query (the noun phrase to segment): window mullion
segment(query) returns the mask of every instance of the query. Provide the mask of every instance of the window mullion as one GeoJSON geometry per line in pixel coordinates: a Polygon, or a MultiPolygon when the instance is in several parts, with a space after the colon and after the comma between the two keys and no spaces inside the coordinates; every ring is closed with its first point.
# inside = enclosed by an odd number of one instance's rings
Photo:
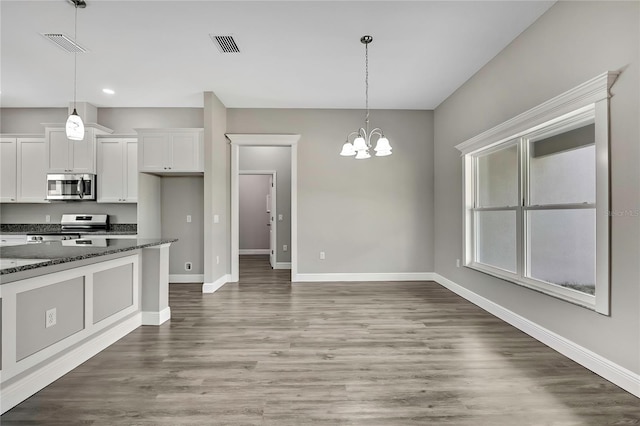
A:
{"type": "Polygon", "coordinates": [[[524,211],[524,207],[528,198],[528,151],[527,140],[521,137],[518,142],[518,196],[519,204],[516,213],[517,217],[516,224],[517,228],[516,233],[517,267],[517,273],[520,278],[524,278],[526,272],[525,269],[527,265],[526,259],[527,253],[526,247],[527,241],[527,233],[525,219],[526,212],[524,211]]]}

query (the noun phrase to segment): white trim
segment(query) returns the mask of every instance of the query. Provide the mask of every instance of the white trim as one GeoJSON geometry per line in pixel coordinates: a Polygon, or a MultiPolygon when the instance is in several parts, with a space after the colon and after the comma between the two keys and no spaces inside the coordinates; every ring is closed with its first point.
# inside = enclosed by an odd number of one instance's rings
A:
{"type": "Polygon", "coordinates": [[[297,281],[297,206],[297,145],[300,138],[300,134],[225,134],[231,144],[231,267],[230,282],[237,282],[239,278],[239,175],[240,169],[239,164],[240,146],[291,146],[291,233],[292,281],[297,281]]]}
{"type": "Polygon", "coordinates": [[[158,312],[152,311],[143,311],[141,314],[142,321],[142,325],[149,325],[158,326],[168,321],[171,317],[171,312],[170,307],[165,307],[162,311],[158,312]]]}
{"type": "Polygon", "coordinates": [[[239,249],[239,255],[269,255],[270,253],[270,249],[239,249]]]}
{"type": "Polygon", "coordinates": [[[45,364],[21,379],[8,386],[2,388],[2,396],[0,410],[0,414],[4,413],[26,399],[88,360],[137,328],[142,324],[142,315],[138,313],[95,337],[88,340],[50,363],[45,364]]]}
{"type": "Polygon", "coordinates": [[[291,262],[276,262],[274,269],[286,269],[290,270],[291,268],[291,262]]]}
{"type": "Polygon", "coordinates": [[[534,127],[547,122],[570,112],[610,97],[609,91],[620,72],[608,71],[572,89],[510,119],[482,133],[455,146],[463,155],[510,138],[518,137],[521,131],[532,131],[534,127]]]}
{"type": "Polygon", "coordinates": [[[204,282],[204,274],[169,274],[169,284],[184,283],[200,283],[204,282]]]}
{"type": "Polygon", "coordinates": [[[202,293],[213,293],[223,286],[225,284],[228,282],[231,282],[231,275],[227,274],[221,277],[214,282],[212,283],[203,283],[202,289],[202,293]]]}
{"type": "Polygon", "coordinates": [[[497,304],[438,274],[434,274],[436,282],[455,293],[541,342],[588,369],[636,396],[640,397],[640,374],[635,373],[595,353],[584,347],[537,324],[497,304]]]}
{"type": "Polygon", "coordinates": [[[431,272],[419,272],[411,273],[401,272],[399,273],[303,273],[297,275],[297,282],[342,282],[347,281],[351,282],[360,281],[435,281],[435,274],[431,272]]]}

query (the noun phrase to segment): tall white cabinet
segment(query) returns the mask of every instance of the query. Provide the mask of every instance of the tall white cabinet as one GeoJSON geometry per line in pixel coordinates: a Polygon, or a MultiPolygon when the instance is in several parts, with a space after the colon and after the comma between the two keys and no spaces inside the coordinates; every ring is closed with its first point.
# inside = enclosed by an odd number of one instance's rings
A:
{"type": "Polygon", "coordinates": [[[138,198],[138,150],[136,137],[109,137],[97,137],[97,202],[108,203],[136,203],[138,198]]]}
{"type": "Polygon", "coordinates": [[[41,137],[19,136],[2,136],[0,140],[0,161],[1,165],[0,202],[7,203],[15,202],[22,203],[46,203],[46,175],[47,171],[45,138],[41,137]]]}
{"type": "Polygon", "coordinates": [[[169,128],[165,129],[135,129],[138,133],[138,153],[139,171],[161,175],[168,174],[200,174],[204,172],[204,154],[203,129],[193,128],[169,128]]]}

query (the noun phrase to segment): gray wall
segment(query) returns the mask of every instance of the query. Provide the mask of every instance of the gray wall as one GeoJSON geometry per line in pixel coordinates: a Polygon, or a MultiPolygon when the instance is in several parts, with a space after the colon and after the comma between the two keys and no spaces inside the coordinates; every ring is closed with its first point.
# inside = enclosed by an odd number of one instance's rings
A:
{"type": "Polygon", "coordinates": [[[240,152],[239,159],[240,170],[275,170],[277,174],[277,203],[276,221],[278,213],[283,215],[283,221],[277,221],[277,228],[276,245],[277,249],[277,262],[291,262],[291,253],[289,248],[285,253],[283,250],[283,245],[291,246],[291,148],[287,147],[251,147],[241,146],[239,152],[240,152]]]}
{"type": "Polygon", "coordinates": [[[204,196],[204,254],[205,262],[204,279],[205,283],[211,284],[230,273],[230,244],[231,236],[230,213],[230,146],[225,136],[227,125],[227,110],[213,92],[204,92],[204,139],[205,161],[204,196]],[[216,214],[219,218],[219,223],[214,223],[213,218],[216,214]]]}
{"type": "Polygon", "coordinates": [[[199,176],[191,177],[175,177],[163,176],[161,180],[162,189],[161,194],[161,219],[162,238],[179,238],[171,245],[169,274],[204,274],[204,268],[203,247],[204,243],[203,220],[204,209],[203,202],[203,178],[199,176]],[[192,262],[194,268],[190,271],[185,271],[185,262],[192,262]],[[187,223],[187,215],[191,215],[191,222],[187,223]]]}
{"type": "Polygon", "coordinates": [[[613,216],[611,228],[611,316],[607,317],[549,296],[514,285],[466,268],[456,268],[455,263],[462,255],[462,175],[460,154],[453,146],[609,70],[623,70],[612,90],[610,114],[611,184],[612,211],[640,212],[639,131],[639,26],[640,2],[558,2],[553,7],[435,110],[435,231],[435,272],[490,300],[636,373],[640,373],[640,316],[639,259],[640,223],[637,214],[613,216]]]}
{"type": "MultiPolygon", "coordinates": [[[[267,198],[270,192],[270,175],[239,175],[239,246],[240,250],[247,249],[270,249],[270,218],[271,214],[267,210],[267,198]]],[[[277,217],[275,212],[271,212],[277,217]]]]}
{"type": "Polygon", "coordinates": [[[276,109],[228,109],[228,133],[301,133],[298,149],[298,273],[328,273],[433,272],[433,116],[431,111],[371,110],[371,124],[384,130],[395,150],[392,156],[359,161],[338,155],[347,134],[364,124],[364,112],[356,110],[276,109]],[[326,260],[319,260],[319,251],[326,252],[326,260]]]}
{"type": "Polygon", "coordinates": [[[8,133],[45,134],[45,129],[42,123],[65,123],[68,117],[67,106],[60,108],[0,108],[0,133],[8,133]]]}
{"type": "Polygon", "coordinates": [[[125,134],[135,134],[134,128],[201,128],[204,126],[203,121],[203,108],[98,108],[98,123],[113,130],[114,133],[125,134]]]}

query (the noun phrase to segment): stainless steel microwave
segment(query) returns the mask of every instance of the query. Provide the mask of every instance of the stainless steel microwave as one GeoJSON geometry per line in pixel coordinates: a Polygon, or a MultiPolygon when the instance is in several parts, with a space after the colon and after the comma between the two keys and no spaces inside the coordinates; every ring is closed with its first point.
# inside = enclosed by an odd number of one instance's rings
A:
{"type": "Polygon", "coordinates": [[[47,174],[47,200],[96,200],[96,174],[47,174]]]}

